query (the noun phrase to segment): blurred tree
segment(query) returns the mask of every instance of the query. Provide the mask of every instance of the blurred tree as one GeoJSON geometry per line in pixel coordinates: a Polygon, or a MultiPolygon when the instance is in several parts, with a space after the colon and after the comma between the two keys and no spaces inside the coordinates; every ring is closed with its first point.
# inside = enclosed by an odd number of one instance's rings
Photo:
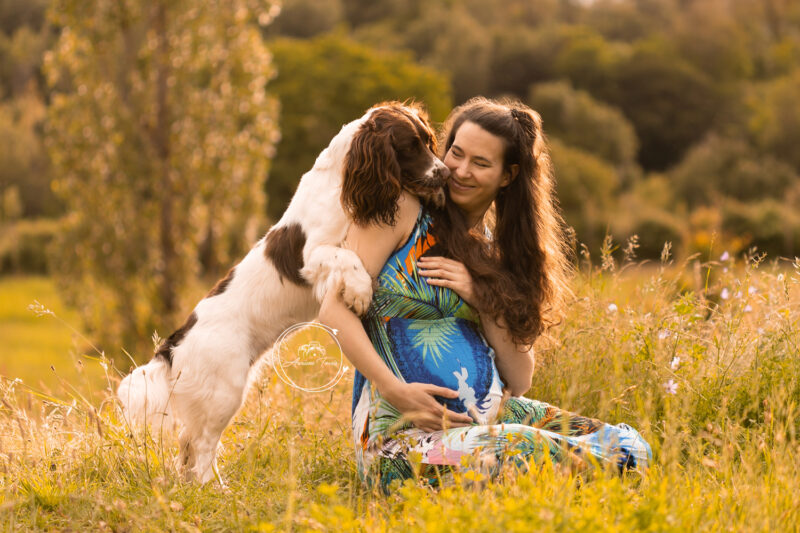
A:
{"type": "Polygon", "coordinates": [[[0,32],[0,97],[12,97],[35,91],[40,85],[40,69],[43,52],[51,42],[50,33],[45,28],[37,33],[27,26],[22,26],[15,31],[10,38],[0,32]]]}
{"type": "Polygon", "coordinates": [[[267,24],[278,9],[257,0],[193,2],[188,0],[161,0],[145,3],[133,0],[54,0],[49,14],[60,33],[56,46],[45,55],[45,72],[53,91],[47,126],[47,143],[55,169],[54,187],[70,209],[57,245],[56,277],[95,335],[107,346],[128,345],[141,349],[155,327],[170,332],[178,323],[181,301],[198,270],[198,246],[204,240],[216,262],[227,265],[255,239],[263,209],[263,183],[278,135],[276,102],[265,93],[265,85],[273,74],[270,56],[256,23],[267,24]]]}
{"type": "Polygon", "coordinates": [[[717,84],[748,78],[754,73],[754,64],[752,54],[748,48],[747,37],[741,27],[737,26],[727,0],[707,0],[703,2],[692,2],[676,21],[675,40],[681,56],[703,72],[712,77],[717,84]],[[703,31],[697,31],[701,26],[703,31]]]}
{"type": "Polygon", "coordinates": [[[331,30],[338,24],[344,21],[344,12],[342,0],[283,0],[280,13],[275,19],[273,23],[266,27],[264,33],[266,37],[285,36],[299,38],[308,38],[331,30]]]}
{"type": "Polygon", "coordinates": [[[683,160],[668,173],[678,195],[684,199],[690,207],[717,204],[724,197],[745,201],[767,198],[783,198],[788,187],[800,178],[797,171],[787,164],[768,154],[761,154],[742,139],[727,138],[712,134],[702,142],[692,147],[683,160]]]}
{"type": "Polygon", "coordinates": [[[0,0],[0,30],[9,36],[25,25],[29,27],[35,32],[37,32],[43,27],[45,20],[45,13],[50,0],[0,0]]]}
{"type": "Polygon", "coordinates": [[[653,31],[654,21],[634,2],[629,1],[623,2],[616,0],[596,0],[588,5],[581,18],[581,22],[587,26],[593,28],[609,40],[615,40],[629,42],[645,38],[653,31]]]}
{"type": "Polygon", "coordinates": [[[745,40],[744,45],[753,58],[754,74],[757,78],[765,79],[786,74],[800,65],[800,4],[794,0],[768,0],[757,2],[750,0],[731,0],[729,9],[736,24],[745,40]]]}
{"type": "Polygon", "coordinates": [[[486,94],[490,83],[490,72],[491,34],[488,26],[477,20],[473,16],[462,4],[444,2],[427,6],[418,18],[404,26],[401,33],[406,36],[405,46],[413,51],[422,64],[432,67],[441,72],[449,74],[455,104],[461,103],[470,97],[480,94],[486,94]]]}
{"type": "Polygon", "coordinates": [[[55,216],[61,212],[60,206],[50,188],[51,173],[39,130],[45,115],[45,106],[35,94],[28,94],[0,104],[0,196],[5,197],[6,192],[12,190],[17,203],[18,216],[27,217],[55,216]]]}
{"type": "Polygon", "coordinates": [[[569,82],[560,81],[539,84],[532,86],[529,92],[528,103],[542,115],[546,132],[573,146],[594,154],[622,169],[628,169],[635,166],[638,143],[634,128],[619,110],[596,100],[587,92],[573,89],[569,82]]]}
{"type": "Polygon", "coordinates": [[[745,98],[746,112],[746,128],[754,143],[762,150],[792,165],[795,171],[800,173],[800,113],[800,68],[792,74],[749,87],[745,98]]]}
{"type": "MultiPolygon", "coordinates": [[[[389,18],[399,21],[403,20],[407,21],[418,16],[423,9],[428,7],[423,0],[342,0],[345,17],[353,28],[357,28],[366,24],[389,18]]],[[[428,2],[437,6],[438,2],[428,2]]]]}
{"type": "Polygon", "coordinates": [[[615,76],[618,65],[630,56],[630,46],[620,43],[614,43],[607,41],[598,33],[594,30],[583,26],[570,26],[562,29],[562,45],[554,58],[555,69],[558,77],[570,79],[575,87],[585,90],[602,98],[608,98],[619,93],[615,76]]]}
{"type": "Polygon", "coordinates": [[[639,258],[655,259],[659,258],[666,242],[672,243],[674,253],[679,253],[685,245],[688,238],[688,225],[685,221],[685,208],[678,202],[673,186],[667,178],[656,174],[652,174],[633,184],[632,188],[620,196],[614,216],[609,217],[612,233],[617,241],[624,241],[633,235],[637,235],[639,246],[636,253],[639,258]]]}
{"type": "Polygon", "coordinates": [[[618,65],[615,70],[613,89],[608,92],[601,90],[592,94],[620,108],[635,127],[640,143],[639,162],[646,170],[663,170],[679,159],[691,145],[701,139],[712,126],[722,105],[717,89],[707,76],[690,65],[673,51],[668,43],[656,39],[637,44],[632,56],[618,65]]]}
{"type": "Polygon", "coordinates": [[[424,103],[433,119],[441,122],[450,110],[451,100],[447,79],[433,70],[415,65],[407,54],[377,52],[339,35],[329,35],[308,41],[278,39],[270,44],[279,73],[271,87],[282,103],[280,122],[282,134],[267,186],[268,206],[267,212],[270,218],[277,219],[285,209],[303,173],[311,168],[317,156],[344,124],[360,116],[371,106],[381,101],[391,99],[413,99],[424,103]]]}
{"type": "Polygon", "coordinates": [[[490,77],[488,85],[489,92],[496,95],[513,94],[523,98],[531,84],[553,79],[556,75],[556,70],[552,59],[564,43],[563,33],[552,27],[536,30],[517,24],[495,29],[490,62],[490,77]]]}
{"type": "Polygon", "coordinates": [[[759,201],[746,203],[730,200],[724,203],[722,209],[722,224],[723,230],[734,235],[743,236],[748,247],[755,246],[759,251],[766,252],[772,257],[785,256],[792,257],[800,253],[800,215],[796,205],[788,205],[775,199],[765,199],[759,201]]]}
{"type": "Polygon", "coordinates": [[[574,9],[574,3],[563,0],[538,0],[534,2],[527,0],[460,0],[466,11],[483,24],[492,26],[500,31],[504,28],[511,28],[515,26],[531,28],[535,28],[547,25],[555,25],[574,9]]]}
{"type": "Polygon", "coordinates": [[[549,143],[556,181],[558,198],[565,219],[576,231],[578,239],[592,248],[598,247],[608,229],[606,225],[612,216],[613,196],[619,186],[617,173],[607,162],[587,152],[567,145],[553,137],[549,143]]]}

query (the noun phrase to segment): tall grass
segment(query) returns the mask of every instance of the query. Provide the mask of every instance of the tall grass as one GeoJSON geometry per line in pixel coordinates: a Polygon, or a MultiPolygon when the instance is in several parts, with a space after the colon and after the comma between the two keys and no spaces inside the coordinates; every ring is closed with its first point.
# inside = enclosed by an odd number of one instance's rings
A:
{"type": "Polygon", "coordinates": [[[529,396],[614,423],[625,422],[638,428],[653,447],[655,460],[646,475],[619,476],[599,471],[580,477],[544,465],[524,474],[508,473],[502,479],[478,482],[457,478],[455,483],[435,491],[409,481],[388,497],[364,488],[357,479],[350,442],[349,415],[351,378],[324,394],[307,394],[287,387],[270,372],[254,383],[245,406],[225,434],[220,465],[227,489],[182,482],[172,466],[176,445],[167,434],[132,435],[120,418],[116,403],[109,397],[97,402],[74,400],[66,389],[59,398],[34,401],[32,411],[21,404],[13,382],[5,380],[0,391],[0,514],[5,530],[305,530],[554,531],[581,529],[679,531],[740,531],[793,530],[800,519],[800,449],[797,411],[800,406],[800,263],[767,262],[756,256],[679,264],[615,263],[607,245],[593,267],[586,253],[566,320],[537,346],[537,370],[529,396]]]}

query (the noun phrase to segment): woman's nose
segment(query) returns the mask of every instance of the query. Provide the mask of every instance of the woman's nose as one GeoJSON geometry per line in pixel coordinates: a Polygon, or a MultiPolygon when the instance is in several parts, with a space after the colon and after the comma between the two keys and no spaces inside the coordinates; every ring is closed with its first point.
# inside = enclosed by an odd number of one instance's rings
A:
{"type": "Polygon", "coordinates": [[[469,168],[466,162],[462,160],[457,162],[454,166],[449,167],[450,169],[451,175],[455,175],[458,177],[466,177],[469,171],[469,168]]]}

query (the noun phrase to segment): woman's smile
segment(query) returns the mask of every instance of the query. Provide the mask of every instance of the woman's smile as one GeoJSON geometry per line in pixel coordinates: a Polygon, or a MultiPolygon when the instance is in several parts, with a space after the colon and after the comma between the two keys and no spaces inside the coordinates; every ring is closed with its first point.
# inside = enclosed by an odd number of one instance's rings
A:
{"type": "Polygon", "coordinates": [[[473,185],[467,185],[462,183],[458,181],[451,175],[449,181],[449,185],[453,188],[458,191],[468,191],[476,187],[473,185]]]}

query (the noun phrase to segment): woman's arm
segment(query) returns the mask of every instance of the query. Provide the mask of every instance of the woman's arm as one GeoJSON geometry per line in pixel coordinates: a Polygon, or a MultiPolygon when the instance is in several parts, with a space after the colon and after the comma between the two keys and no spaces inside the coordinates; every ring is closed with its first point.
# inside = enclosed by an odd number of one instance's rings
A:
{"type": "MultiPolygon", "coordinates": [[[[353,364],[377,389],[383,397],[419,428],[428,431],[442,429],[444,425],[451,427],[470,424],[472,420],[468,415],[456,413],[447,409],[435,399],[434,395],[449,398],[458,398],[457,391],[429,384],[417,383],[406,383],[396,377],[376,352],[363,327],[359,318],[343,303],[339,294],[329,292],[323,300],[319,315],[319,321],[339,331],[337,336],[347,357],[353,364]]],[[[384,264],[412,228],[418,214],[419,204],[415,197],[404,194],[399,203],[397,222],[394,226],[382,225],[358,226],[353,224],[348,232],[346,243],[361,259],[366,269],[373,278],[377,277],[384,264]]]]}
{"type": "MultiPolygon", "coordinates": [[[[502,379],[512,395],[521,396],[530,389],[534,368],[533,352],[525,346],[516,344],[504,326],[493,318],[480,313],[481,321],[486,339],[495,352],[495,363],[502,379]]],[[[420,274],[427,277],[429,284],[451,288],[470,306],[480,311],[480,306],[475,303],[471,276],[465,266],[460,262],[442,257],[423,257],[418,260],[420,274]]]]}
{"type": "Polygon", "coordinates": [[[486,339],[495,351],[495,363],[502,380],[513,396],[520,396],[526,393],[530,388],[534,370],[534,360],[532,350],[526,346],[517,344],[513,341],[507,329],[500,323],[493,318],[481,313],[481,321],[486,339]]]}

